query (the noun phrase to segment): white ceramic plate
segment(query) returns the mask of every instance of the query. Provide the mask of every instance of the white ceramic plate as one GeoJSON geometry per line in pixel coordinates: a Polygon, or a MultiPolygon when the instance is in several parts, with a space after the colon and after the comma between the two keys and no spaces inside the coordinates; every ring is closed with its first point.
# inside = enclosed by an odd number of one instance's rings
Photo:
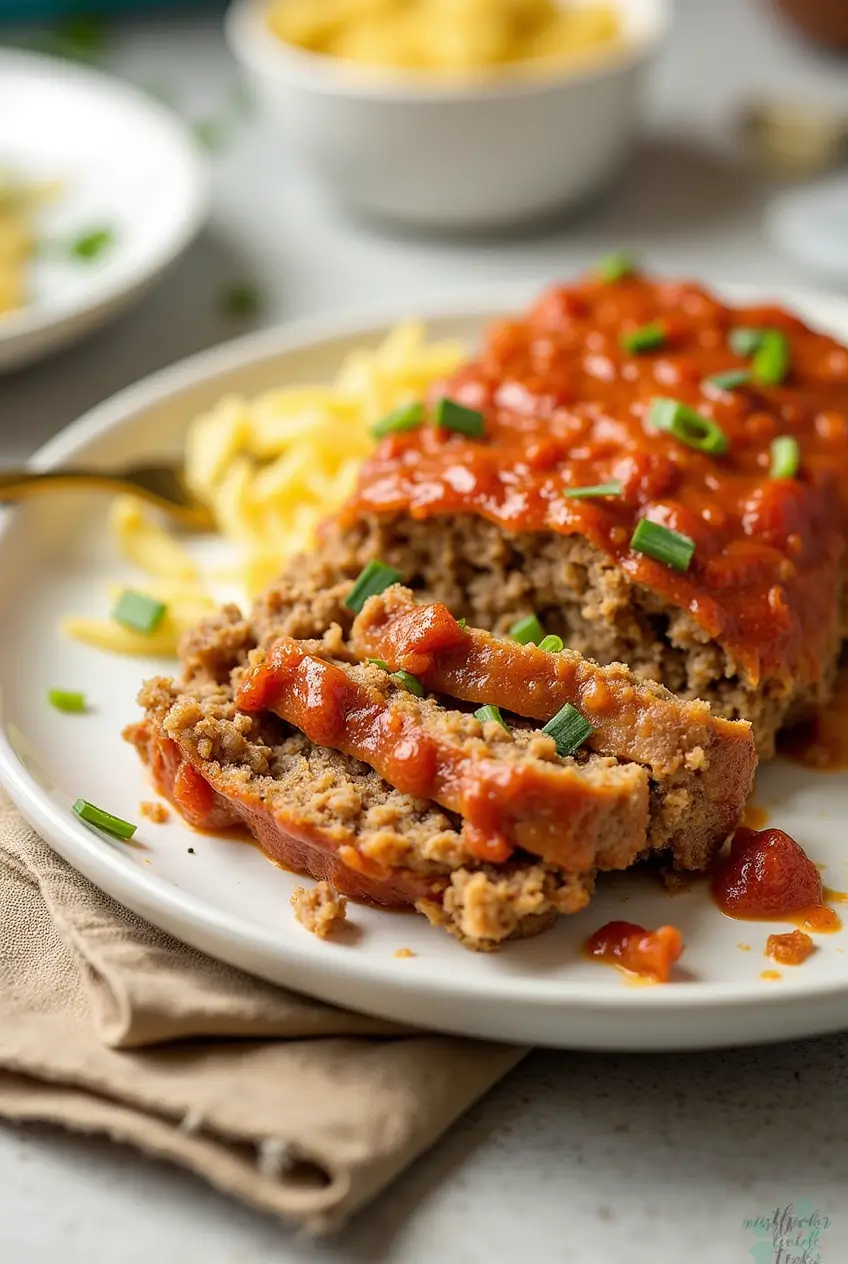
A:
{"type": "MultiPolygon", "coordinates": [[[[727,920],[711,905],[703,886],[672,898],[644,874],[607,880],[589,909],[535,940],[510,945],[496,955],[472,955],[417,916],[350,907],[357,935],[343,943],[319,942],[294,921],[287,899],[298,878],[273,868],[253,846],[193,833],[175,820],[163,827],[141,821],[137,847],[110,843],[86,829],[69,811],[78,795],[134,821],[149,789],[134,752],[119,739],[122,726],[137,715],[133,700],[140,679],[163,669],[162,662],[116,658],[63,640],[56,630],[60,613],[105,611],[104,585],[123,574],[103,525],[104,503],[78,496],[42,501],[10,514],[0,530],[0,776],[27,817],[65,858],[124,904],[193,945],[254,973],[326,999],[405,1021],[493,1038],[567,1046],[632,1049],[696,1047],[800,1036],[844,1026],[848,1020],[848,963],[842,934],[819,938],[817,951],[801,968],[783,968],[779,982],[763,981],[765,938],[776,926],[727,920]],[[682,927],[687,947],[677,982],[665,986],[631,987],[617,971],[581,958],[578,948],[587,934],[611,918],[682,927]],[[45,701],[50,686],[85,689],[97,709],[84,717],[59,715],[45,701]],[[403,946],[418,954],[406,960],[392,955],[403,946]]],[[[278,383],[327,377],[352,345],[375,342],[386,331],[383,323],[350,333],[314,324],[255,335],[177,366],[105,403],[46,447],[35,463],[41,468],[83,458],[107,464],[179,450],[187,420],[226,391],[254,392],[278,383]]],[[[848,843],[845,836],[848,784],[843,776],[812,773],[777,763],[763,771],[755,798],[825,866],[825,881],[834,889],[848,887],[848,843]]],[[[475,338],[488,315],[520,306],[527,296],[512,292],[463,315],[439,313],[429,321],[433,335],[475,338]]],[[[791,302],[813,321],[848,337],[848,303],[813,296],[771,294],[791,302]]]]}
{"type": "Polygon", "coordinates": [[[32,268],[32,301],[18,312],[0,317],[0,370],[19,367],[79,338],[120,310],[185,249],[203,221],[208,203],[205,164],[188,130],[166,109],[133,88],[72,63],[0,48],[0,166],[30,180],[61,181],[61,192],[40,218],[40,238],[45,244],[32,268]],[[61,245],[102,226],[114,231],[114,244],[93,261],[75,261],[61,245]]]}

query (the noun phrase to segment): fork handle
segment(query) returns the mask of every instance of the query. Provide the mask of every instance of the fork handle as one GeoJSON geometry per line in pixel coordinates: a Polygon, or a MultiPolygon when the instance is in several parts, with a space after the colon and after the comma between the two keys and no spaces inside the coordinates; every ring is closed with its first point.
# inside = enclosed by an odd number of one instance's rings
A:
{"type": "Polygon", "coordinates": [[[14,502],[27,499],[42,493],[87,487],[108,490],[129,490],[127,483],[121,478],[102,471],[87,469],[62,470],[38,472],[26,469],[0,470],[0,502],[14,502]]]}

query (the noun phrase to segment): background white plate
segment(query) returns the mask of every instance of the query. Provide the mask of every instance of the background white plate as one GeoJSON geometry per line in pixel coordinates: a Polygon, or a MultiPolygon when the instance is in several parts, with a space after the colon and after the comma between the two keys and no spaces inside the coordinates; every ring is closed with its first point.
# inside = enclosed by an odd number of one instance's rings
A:
{"type": "Polygon", "coordinates": [[[175,116],[146,95],[102,74],[70,63],[13,50],[0,49],[0,166],[30,179],[62,182],[61,196],[40,217],[41,237],[59,248],[42,250],[33,267],[33,300],[19,312],[0,317],[0,370],[18,367],[82,336],[122,308],[184,250],[202,223],[208,202],[205,164],[191,135],[175,116]],[[73,261],[59,245],[100,226],[114,229],[115,243],[94,261],[73,261]]]}
{"type": "MultiPolygon", "coordinates": [[[[8,516],[0,531],[0,776],[27,817],[64,857],[127,906],[197,947],[265,977],[329,1000],[405,1021],[486,1037],[580,1047],[658,1049],[708,1046],[804,1035],[844,1026],[848,1017],[848,960],[843,933],[818,938],[818,950],[801,968],[783,968],[780,982],[763,982],[765,936],[784,927],[727,920],[712,906],[702,883],[686,894],[670,897],[646,874],[605,880],[591,908],[537,939],[510,945],[496,955],[473,955],[416,916],[351,906],[356,934],[339,943],[317,941],[294,921],[287,899],[298,878],[270,866],[255,847],[193,833],[175,820],[163,827],[141,822],[137,847],[111,843],[88,831],[68,810],[78,795],[138,821],[138,802],[151,794],[134,752],[119,740],[121,727],[136,716],[133,698],[141,678],[164,669],[161,662],[115,658],[63,640],[55,627],[61,612],[105,612],[104,585],[123,574],[103,527],[104,503],[77,496],[37,502],[8,516]],[[669,921],[682,927],[687,947],[677,981],[664,987],[633,987],[617,971],[580,958],[579,946],[588,933],[612,917],[653,925],[669,921]],[[97,709],[86,717],[58,715],[45,700],[53,686],[84,689],[97,709]],[[403,946],[418,954],[402,961],[392,955],[403,946]]],[[[171,369],[105,403],[46,447],[36,462],[40,468],[83,457],[106,464],[178,450],[189,418],[227,391],[254,392],[278,383],[328,377],[351,346],[378,340],[386,323],[347,333],[313,323],[249,337],[171,369]]],[[[825,882],[838,890],[848,886],[848,846],[845,835],[848,783],[843,775],[815,774],[779,762],[764,770],[755,798],[825,866],[825,882]]],[[[438,314],[428,321],[433,335],[475,339],[488,315],[520,306],[528,296],[511,291],[466,314],[438,314]]],[[[776,293],[818,324],[848,337],[848,304],[819,296],[776,293]]]]}

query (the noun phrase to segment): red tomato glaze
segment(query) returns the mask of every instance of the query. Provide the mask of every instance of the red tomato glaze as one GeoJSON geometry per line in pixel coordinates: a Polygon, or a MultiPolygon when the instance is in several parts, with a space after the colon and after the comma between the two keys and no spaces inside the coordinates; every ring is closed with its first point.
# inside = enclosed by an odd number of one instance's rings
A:
{"type": "Polygon", "coordinates": [[[778,307],[730,308],[693,282],[654,282],[634,275],[611,284],[591,278],[548,292],[525,317],[505,321],[490,331],[481,354],[436,391],[485,414],[486,434],[479,440],[426,425],[416,431],[387,436],[364,468],[357,492],[341,515],[344,523],[366,514],[479,515],[512,532],[548,531],[582,535],[637,581],[684,611],[731,655],[752,685],[767,676],[798,683],[816,680],[835,633],[836,592],[848,507],[848,351],[778,307]],[[751,383],[730,391],[707,381],[710,375],[750,364],[728,347],[728,331],[738,326],[779,328],[791,346],[790,370],[778,386],[751,383]],[[654,397],[676,398],[719,423],[730,443],[721,457],[702,453],[650,425],[647,414],[654,397]],[[629,548],[634,526],[643,516],[689,536],[697,543],[692,566],[682,574],[629,548]],[[770,479],[770,442],[783,433],[798,438],[802,460],[797,478],[770,479]],[[655,319],[662,323],[667,340],[661,348],[637,355],[622,349],[621,335],[655,319]],[[620,481],[622,497],[568,500],[565,488],[620,481]]]}

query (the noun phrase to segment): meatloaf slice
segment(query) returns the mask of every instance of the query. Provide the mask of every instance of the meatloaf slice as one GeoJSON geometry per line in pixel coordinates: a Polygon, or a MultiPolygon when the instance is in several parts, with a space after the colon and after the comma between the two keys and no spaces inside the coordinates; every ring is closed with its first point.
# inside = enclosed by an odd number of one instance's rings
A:
{"type": "Polygon", "coordinates": [[[476,703],[492,703],[520,716],[546,722],[568,702],[578,708],[594,728],[586,744],[602,754],[636,762],[650,769],[656,802],[651,816],[650,841],[654,848],[672,847],[685,868],[703,868],[739,821],[752,786],[757,759],[750,724],[714,716],[706,702],[683,702],[660,685],[639,680],[622,663],[603,667],[567,648],[554,654],[473,628],[464,629],[442,603],[420,605],[408,589],[395,585],[368,600],[352,626],[352,646],[360,656],[383,659],[392,671],[409,670],[431,691],[476,703]]]}
{"type": "Polygon", "coordinates": [[[539,933],[559,914],[573,913],[586,906],[594,886],[592,873],[568,874],[520,854],[504,867],[481,864],[469,855],[457,819],[433,804],[396,791],[367,766],[338,752],[322,749],[271,716],[254,717],[236,712],[231,688],[198,682],[182,686],[158,677],[144,685],[139,699],[146,711],[143,721],[128,727],[124,736],[135,745],[159,788],[193,826],[218,832],[241,824],[247,827],[271,859],[288,869],[328,881],[343,894],[389,906],[415,905],[469,947],[488,951],[506,939],[539,933]]]}
{"type": "Polygon", "coordinates": [[[356,522],[327,524],[314,564],[337,579],[351,581],[373,557],[398,570],[404,583],[423,601],[438,601],[474,626],[503,635],[516,620],[535,612],[547,632],[557,634],[572,649],[604,665],[623,661],[639,679],[658,682],[683,699],[707,701],[716,716],[750,721],[761,760],[773,757],[777,731],[810,716],[831,697],[841,643],[840,629],[834,626],[817,680],[811,683],[772,678],[753,682],[729,652],[697,625],[687,611],[672,607],[656,593],[630,579],[613,561],[579,535],[508,532],[478,516],[462,513],[422,521],[402,514],[364,515],[356,522]]]}
{"type": "Polygon", "coordinates": [[[553,739],[529,728],[509,732],[496,723],[484,725],[472,715],[443,708],[434,699],[416,697],[379,667],[367,664],[352,665],[318,657],[293,638],[280,639],[245,676],[236,696],[237,708],[250,714],[271,711],[321,746],[333,748],[369,764],[399,791],[437,802],[464,818],[467,847],[478,859],[504,863],[517,846],[569,871],[628,868],[647,849],[649,794],[647,773],[640,766],[592,755],[582,761],[558,756],[553,739]]]}

